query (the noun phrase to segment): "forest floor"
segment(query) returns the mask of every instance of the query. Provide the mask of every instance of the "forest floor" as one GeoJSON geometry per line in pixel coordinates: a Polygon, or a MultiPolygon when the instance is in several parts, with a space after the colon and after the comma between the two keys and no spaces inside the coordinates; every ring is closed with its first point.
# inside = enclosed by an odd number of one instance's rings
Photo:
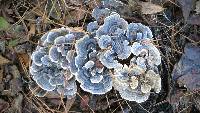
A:
{"type": "Polygon", "coordinates": [[[32,80],[29,71],[30,62],[31,62],[30,56],[35,49],[38,43],[37,42],[44,33],[54,28],[58,28],[67,26],[76,28],[80,30],[85,31],[87,24],[93,19],[91,15],[92,9],[100,4],[100,0],[16,0],[0,0],[0,113],[59,113],[63,112],[76,113],[88,113],[92,112],[99,113],[179,113],[195,113],[200,112],[200,56],[200,0],[120,0],[122,3],[116,10],[121,16],[129,22],[141,23],[150,27],[153,32],[154,38],[154,42],[161,52],[162,58],[162,63],[159,68],[162,81],[162,91],[158,94],[152,93],[150,97],[146,102],[140,103],[132,102],[122,99],[117,91],[113,90],[103,95],[92,95],[78,88],[78,92],[75,98],[68,100],[62,98],[46,97],[36,97],[29,88],[29,84],[32,80]]]}

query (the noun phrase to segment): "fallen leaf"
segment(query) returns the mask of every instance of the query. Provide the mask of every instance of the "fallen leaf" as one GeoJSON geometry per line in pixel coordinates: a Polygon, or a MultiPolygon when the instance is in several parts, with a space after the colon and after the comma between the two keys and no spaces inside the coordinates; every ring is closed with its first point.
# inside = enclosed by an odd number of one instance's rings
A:
{"type": "Polygon", "coordinates": [[[196,14],[200,14],[200,1],[197,1],[196,4],[196,9],[195,7],[196,14]]]}
{"type": "Polygon", "coordinates": [[[6,21],[7,20],[2,17],[0,17],[0,32],[1,30],[5,30],[9,27],[9,23],[6,21]]]}
{"type": "Polygon", "coordinates": [[[29,63],[30,59],[29,55],[25,53],[21,53],[23,54],[17,54],[17,55],[19,59],[21,64],[22,64],[23,68],[24,70],[24,68],[28,68],[29,67],[29,63]]]}
{"type": "Polygon", "coordinates": [[[186,44],[185,49],[184,47],[184,52],[185,52],[182,56],[179,62],[175,66],[172,75],[173,80],[175,80],[179,85],[180,86],[186,87],[188,91],[192,91],[199,90],[200,88],[200,59],[199,61],[200,55],[200,48],[191,44],[186,44]]]}
{"type": "Polygon", "coordinates": [[[36,25],[33,23],[31,23],[29,33],[27,34],[32,35],[34,35],[36,31],[36,25]]]}
{"type": "Polygon", "coordinates": [[[82,10],[71,10],[73,11],[69,11],[68,15],[66,15],[65,22],[66,25],[70,23],[74,23],[79,22],[79,20],[83,19],[85,16],[85,12],[82,10]]]}
{"type": "Polygon", "coordinates": [[[196,25],[200,25],[200,14],[198,15],[193,15],[190,17],[189,18],[187,22],[189,24],[196,25]]]}
{"type": "Polygon", "coordinates": [[[159,5],[154,4],[150,2],[139,2],[139,5],[143,6],[142,7],[142,14],[153,14],[161,12],[165,9],[159,5]]]}
{"type": "Polygon", "coordinates": [[[200,86],[200,59],[199,61],[200,53],[200,48],[190,43],[189,43],[187,44],[186,44],[184,49],[184,53],[179,61],[174,67],[172,74],[173,85],[170,85],[174,87],[172,87],[167,98],[167,99],[170,103],[172,106],[174,112],[182,112],[183,109],[185,113],[190,113],[192,109],[192,106],[195,105],[198,110],[200,105],[200,103],[196,100],[199,100],[200,98],[194,95],[198,94],[198,93],[200,86]],[[181,88],[180,87],[184,87],[188,89],[186,90],[184,90],[181,88]],[[176,83],[177,83],[179,87],[177,87],[176,83]]]}
{"type": "Polygon", "coordinates": [[[8,64],[10,61],[2,56],[0,54],[0,65],[8,64]]]}
{"type": "Polygon", "coordinates": [[[0,100],[0,112],[3,113],[7,108],[8,110],[9,104],[9,103],[1,99],[0,100]]]}
{"type": "Polygon", "coordinates": [[[179,3],[181,7],[184,19],[185,19],[186,22],[188,18],[190,14],[190,13],[193,8],[196,1],[197,0],[178,0],[179,3]]]}

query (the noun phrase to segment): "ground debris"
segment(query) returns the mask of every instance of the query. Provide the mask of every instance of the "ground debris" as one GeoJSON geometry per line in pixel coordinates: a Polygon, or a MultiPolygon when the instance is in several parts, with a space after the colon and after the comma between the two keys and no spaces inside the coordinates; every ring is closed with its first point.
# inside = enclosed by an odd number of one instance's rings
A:
{"type": "Polygon", "coordinates": [[[186,45],[184,53],[182,51],[184,46],[188,41],[194,44],[198,45],[200,40],[200,20],[200,0],[42,0],[32,1],[0,0],[0,22],[2,18],[8,23],[4,28],[8,28],[8,30],[3,29],[0,33],[0,112],[13,113],[57,113],[66,112],[89,113],[93,112],[98,113],[125,113],[138,112],[142,113],[146,112],[159,113],[171,113],[171,111],[185,113],[194,113],[194,109],[200,110],[200,103],[199,88],[200,74],[199,47],[189,44],[186,45]],[[160,73],[162,77],[162,83],[163,87],[161,92],[158,95],[152,94],[148,101],[140,104],[123,100],[116,91],[112,90],[111,92],[101,96],[91,95],[79,89],[75,98],[67,99],[56,93],[48,92],[38,87],[32,80],[28,70],[30,63],[30,55],[38,44],[37,42],[41,36],[51,29],[70,26],[70,28],[80,28],[83,32],[90,21],[94,21],[91,15],[93,8],[97,7],[101,8],[101,1],[111,1],[116,6],[106,7],[118,13],[129,22],[135,22],[144,24],[150,27],[153,32],[154,37],[152,41],[158,46],[160,51],[162,51],[162,64],[160,73]],[[171,83],[173,84],[169,93],[171,83]],[[181,58],[179,57],[183,54],[181,58]],[[174,71],[172,71],[174,66],[174,71]]]}
{"type": "Polygon", "coordinates": [[[22,107],[23,95],[22,94],[18,94],[18,96],[16,96],[12,102],[11,107],[9,107],[7,111],[3,112],[6,113],[22,113],[22,107]]]}
{"type": "Polygon", "coordinates": [[[9,103],[1,99],[0,100],[0,111],[1,113],[7,110],[9,106],[9,103]]]}

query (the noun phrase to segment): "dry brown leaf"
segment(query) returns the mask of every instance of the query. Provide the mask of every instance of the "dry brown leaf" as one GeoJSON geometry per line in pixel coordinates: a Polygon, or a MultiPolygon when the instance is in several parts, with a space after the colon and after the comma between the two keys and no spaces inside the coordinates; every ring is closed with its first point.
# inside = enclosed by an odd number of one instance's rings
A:
{"type": "Polygon", "coordinates": [[[161,12],[165,9],[159,5],[154,4],[149,2],[139,2],[139,3],[142,7],[142,14],[153,14],[161,12]]]}
{"type": "Polygon", "coordinates": [[[6,64],[10,62],[9,60],[0,55],[0,65],[2,65],[6,64]]]}
{"type": "Polygon", "coordinates": [[[23,67],[23,69],[26,68],[30,67],[29,66],[29,64],[30,58],[28,54],[24,53],[25,54],[19,54],[17,55],[19,59],[21,64],[23,67]]]}
{"type": "Polygon", "coordinates": [[[188,19],[191,9],[192,10],[194,6],[194,4],[196,0],[178,0],[178,1],[180,4],[182,11],[185,21],[188,19]]]}
{"type": "Polygon", "coordinates": [[[185,48],[184,49],[184,53],[181,58],[179,62],[174,66],[174,69],[172,75],[173,80],[174,80],[180,85],[178,86],[183,86],[187,88],[187,91],[192,91],[199,90],[200,88],[200,70],[200,65],[199,67],[200,61],[199,62],[200,52],[200,48],[191,44],[186,44],[185,48]]]}
{"type": "Polygon", "coordinates": [[[67,16],[66,14],[65,23],[67,25],[70,23],[75,23],[84,18],[86,13],[82,10],[72,10],[71,12],[70,10],[67,16]]]}

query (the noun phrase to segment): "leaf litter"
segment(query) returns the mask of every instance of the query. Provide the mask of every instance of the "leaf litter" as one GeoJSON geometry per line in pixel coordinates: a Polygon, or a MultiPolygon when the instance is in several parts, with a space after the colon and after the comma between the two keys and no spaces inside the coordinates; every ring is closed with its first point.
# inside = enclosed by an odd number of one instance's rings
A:
{"type": "Polygon", "coordinates": [[[153,94],[147,102],[139,104],[132,102],[127,102],[119,97],[116,91],[103,95],[99,97],[91,95],[79,89],[76,99],[67,100],[60,95],[50,95],[38,88],[37,86],[32,88],[37,91],[35,93],[43,97],[37,97],[29,90],[28,85],[31,84],[31,78],[28,71],[30,60],[30,54],[36,46],[38,40],[42,34],[51,29],[68,25],[85,29],[85,27],[92,18],[90,14],[92,10],[95,6],[100,4],[100,0],[88,0],[83,2],[82,0],[71,0],[67,1],[59,0],[41,0],[30,2],[25,1],[16,3],[15,1],[8,1],[0,0],[1,4],[8,4],[1,8],[0,13],[4,19],[5,24],[4,28],[11,28],[0,32],[0,54],[0,90],[2,92],[0,99],[0,110],[10,112],[16,111],[17,112],[64,112],[99,112],[108,111],[109,113],[114,112],[158,112],[169,113],[170,111],[185,112],[191,112],[200,109],[198,90],[199,84],[198,60],[194,57],[198,55],[199,42],[194,40],[189,35],[194,34],[198,39],[200,32],[199,27],[200,23],[199,8],[199,0],[178,0],[178,2],[165,0],[160,1],[154,0],[129,0],[128,2],[124,0],[119,0],[123,5],[117,6],[116,11],[120,13],[130,22],[139,22],[147,25],[154,31],[155,39],[153,41],[160,49],[163,55],[161,70],[162,83],[164,85],[160,94],[153,94]],[[183,51],[184,47],[190,51],[183,51]],[[184,15],[176,15],[181,12],[184,15]],[[172,81],[169,80],[172,75],[172,81]],[[193,44],[185,44],[189,42],[193,44]],[[169,85],[173,83],[173,87],[169,85]],[[195,41],[196,46],[193,46],[195,41]]]}

